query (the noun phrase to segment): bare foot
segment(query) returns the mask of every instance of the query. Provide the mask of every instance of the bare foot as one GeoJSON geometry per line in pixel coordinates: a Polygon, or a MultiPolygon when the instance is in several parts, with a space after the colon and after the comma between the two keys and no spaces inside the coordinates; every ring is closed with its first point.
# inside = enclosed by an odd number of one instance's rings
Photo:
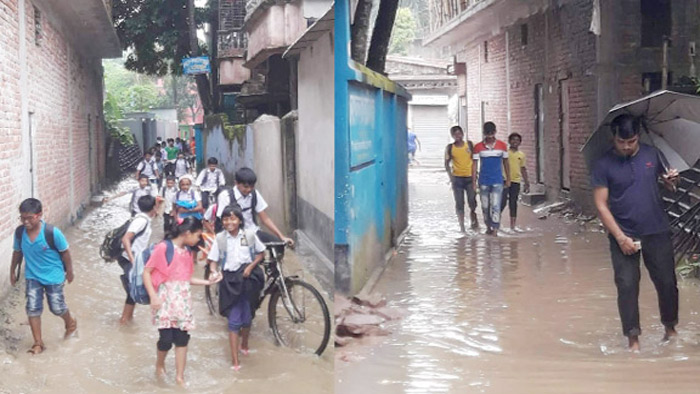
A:
{"type": "Polygon", "coordinates": [[[676,331],[673,327],[666,327],[665,330],[665,334],[663,338],[663,341],[669,341],[674,338],[678,335],[676,331]]]}
{"type": "Polygon", "coordinates": [[[176,382],[178,386],[185,388],[187,387],[187,383],[185,382],[184,377],[178,376],[180,377],[176,377],[176,382]]]}
{"type": "Polygon", "coordinates": [[[639,352],[640,350],[640,345],[639,341],[638,336],[630,336],[628,339],[629,346],[629,350],[632,352],[639,352]]]}
{"type": "Polygon", "coordinates": [[[45,347],[43,343],[36,343],[32,345],[32,347],[26,352],[33,355],[37,355],[41,353],[45,350],[45,347]]]}
{"type": "Polygon", "coordinates": [[[164,380],[164,379],[166,375],[166,371],[164,367],[156,367],[156,378],[159,380],[164,380]]]}
{"type": "Polygon", "coordinates": [[[71,337],[77,330],[77,320],[76,318],[72,318],[70,322],[66,324],[66,329],[64,337],[64,339],[67,339],[71,337]]]}

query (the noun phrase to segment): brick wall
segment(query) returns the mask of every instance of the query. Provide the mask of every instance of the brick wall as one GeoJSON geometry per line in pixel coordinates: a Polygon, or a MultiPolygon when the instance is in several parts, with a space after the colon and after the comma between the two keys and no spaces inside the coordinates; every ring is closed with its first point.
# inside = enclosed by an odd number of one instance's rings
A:
{"type": "Polygon", "coordinates": [[[595,83],[594,70],[596,62],[595,36],[588,32],[591,12],[591,2],[586,0],[568,2],[558,8],[554,7],[511,26],[499,34],[488,39],[488,60],[484,55],[484,40],[466,46],[457,56],[467,64],[466,89],[468,104],[468,126],[470,138],[475,141],[481,140],[481,114],[483,101],[484,120],[497,123],[498,137],[505,140],[510,132],[519,132],[523,137],[523,150],[529,158],[528,169],[532,179],[536,177],[535,89],[537,84],[542,84],[544,89],[544,182],[548,189],[548,197],[557,197],[561,187],[561,142],[560,118],[561,106],[559,90],[561,80],[566,79],[570,87],[569,104],[570,140],[565,142],[569,144],[571,159],[571,193],[585,201],[589,193],[587,169],[579,150],[595,126],[595,83]],[[528,38],[526,46],[521,41],[521,26],[524,22],[528,25],[528,38]],[[508,100],[510,105],[510,129],[508,121],[508,100]]]}
{"type": "MultiPolygon", "coordinates": [[[[102,61],[80,54],[80,48],[67,41],[59,18],[48,15],[41,9],[41,40],[36,44],[34,7],[30,0],[25,0],[24,37],[26,60],[22,61],[19,0],[0,0],[0,87],[3,93],[0,97],[0,204],[6,208],[0,211],[0,220],[8,225],[0,229],[0,255],[10,255],[12,233],[17,221],[17,207],[22,200],[31,196],[30,152],[28,135],[31,128],[34,166],[34,196],[43,201],[45,218],[63,227],[73,221],[89,201],[90,195],[104,175],[105,141],[102,112],[102,61]],[[22,75],[26,75],[26,83],[22,84],[22,75]]],[[[0,263],[0,283],[4,282],[8,271],[9,260],[0,263]]]]}

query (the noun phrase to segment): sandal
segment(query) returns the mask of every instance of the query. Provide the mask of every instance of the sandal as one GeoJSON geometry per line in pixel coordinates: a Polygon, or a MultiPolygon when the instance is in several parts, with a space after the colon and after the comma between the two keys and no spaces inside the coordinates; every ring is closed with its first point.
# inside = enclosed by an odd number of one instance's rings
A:
{"type": "Polygon", "coordinates": [[[37,355],[43,352],[46,348],[44,344],[42,343],[36,343],[32,345],[32,347],[26,352],[33,355],[37,355]]]}
{"type": "Polygon", "coordinates": [[[73,335],[77,330],[77,319],[73,318],[71,322],[67,324],[65,328],[66,330],[64,337],[64,339],[67,339],[73,335]]]}

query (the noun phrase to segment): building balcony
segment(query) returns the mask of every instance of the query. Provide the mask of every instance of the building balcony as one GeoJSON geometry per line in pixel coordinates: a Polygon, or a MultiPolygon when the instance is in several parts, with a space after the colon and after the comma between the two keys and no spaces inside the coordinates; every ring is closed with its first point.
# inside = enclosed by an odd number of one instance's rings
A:
{"type": "MultiPolygon", "coordinates": [[[[430,32],[424,41],[424,45],[445,46],[458,45],[464,45],[465,38],[471,43],[499,33],[502,29],[515,23],[519,20],[541,12],[549,6],[550,0],[430,0],[430,32]]],[[[570,0],[562,0],[566,2],[570,0]]]]}
{"type": "Polygon", "coordinates": [[[305,32],[307,25],[303,12],[301,1],[294,2],[261,0],[268,7],[257,6],[256,10],[249,13],[243,29],[248,33],[248,46],[245,66],[252,69],[261,64],[272,55],[281,54],[305,32]]]}

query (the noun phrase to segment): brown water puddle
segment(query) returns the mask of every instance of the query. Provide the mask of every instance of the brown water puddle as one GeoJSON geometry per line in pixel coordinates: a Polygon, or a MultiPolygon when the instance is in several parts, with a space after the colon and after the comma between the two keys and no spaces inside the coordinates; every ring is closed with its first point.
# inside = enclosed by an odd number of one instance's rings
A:
{"type": "MultiPolygon", "coordinates": [[[[134,324],[119,328],[118,323],[125,296],[118,277],[122,272],[116,263],[105,263],[99,258],[98,249],[106,232],[128,218],[126,208],[129,198],[125,196],[105,206],[91,211],[83,221],[66,231],[74,262],[76,280],[65,288],[67,304],[79,321],[79,335],[67,341],[62,340],[62,321],[45,309],[42,321],[47,350],[37,357],[25,353],[32,341],[24,310],[23,286],[2,304],[4,344],[0,349],[0,393],[142,393],[184,391],[174,385],[174,354],[170,354],[166,363],[168,372],[165,383],[158,383],[154,377],[155,349],[157,330],[152,326],[148,306],[137,306],[134,324]]],[[[230,361],[227,327],[223,318],[209,315],[202,286],[193,287],[196,327],[189,345],[186,375],[189,386],[186,392],[211,393],[235,392],[240,393],[277,392],[283,387],[285,393],[329,393],[333,391],[333,349],[329,348],[321,357],[300,355],[289,349],[276,346],[267,322],[266,301],[254,321],[251,337],[251,354],[242,358],[242,369],[238,373],[229,369],[230,361]]],[[[288,257],[285,261],[288,273],[302,273],[299,263],[288,257]]],[[[155,232],[152,241],[162,234],[162,220],[157,218],[153,223],[155,232]]],[[[309,274],[304,277],[320,289],[309,274]]],[[[202,269],[198,268],[195,275],[202,275],[202,269]]]]}
{"type": "Polygon", "coordinates": [[[697,280],[680,280],[680,311],[679,338],[669,343],[661,343],[663,329],[659,321],[655,291],[644,269],[640,299],[643,332],[641,354],[632,354],[625,349],[626,342],[621,333],[607,239],[604,234],[554,217],[538,221],[528,209],[520,208],[520,226],[527,228],[526,232],[505,234],[498,238],[472,233],[463,237],[456,233],[457,226],[451,193],[444,172],[416,167],[410,171],[411,230],[398,256],[384,273],[374,290],[388,297],[390,306],[407,310],[409,314],[403,320],[387,322],[384,327],[393,333],[389,336],[368,338],[336,351],[336,393],[660,393],[700,393],[700,287],[697,280]]]}

